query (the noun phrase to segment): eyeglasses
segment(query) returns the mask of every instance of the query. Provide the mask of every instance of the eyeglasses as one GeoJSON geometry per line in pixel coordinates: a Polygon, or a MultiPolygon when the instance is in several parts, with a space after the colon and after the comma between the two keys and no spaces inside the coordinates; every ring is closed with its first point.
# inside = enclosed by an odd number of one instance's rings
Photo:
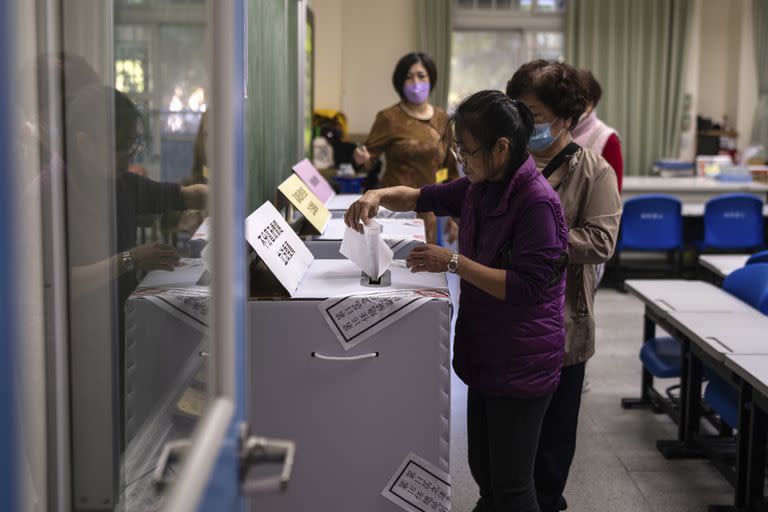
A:
{"type": "Polygon", "coordinates": [[[118,153],[132,157],[140,153],[146,149],[146,144],[144,138],[140,136],[136,136],[129,140],[119,141],[116,150],[118,153]]]}
{"type": "Polygon", "coordinates": [[[459,165],[465,166],[467,157],[473,156],[479,152],[481,148],[479,147],[472,151],[468,151],[459,145],[454,145],[449,148],[450,153],[459,165]]]}

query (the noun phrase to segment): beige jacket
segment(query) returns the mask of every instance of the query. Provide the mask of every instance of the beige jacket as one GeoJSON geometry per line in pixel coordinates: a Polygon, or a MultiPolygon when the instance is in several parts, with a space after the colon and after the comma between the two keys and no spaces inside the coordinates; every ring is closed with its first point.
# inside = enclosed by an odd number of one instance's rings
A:
{"type": "MultiPolygon", "coordinates": [[[[570,261],[567,275],[565,312],[566,342],[564,366],[581,363],[589,359],[595,352],[594,289],[596,265],[608,261],[613,254],[617,240],[622,207],[615,174],[609,164],[598,154],[588,149],[581,149],[549,177],[548,181],[558,192],[569,228],[569,247],[570,261]]],[[[548,160],[536,159],[537,168],[542,171],[548,160]]]]}

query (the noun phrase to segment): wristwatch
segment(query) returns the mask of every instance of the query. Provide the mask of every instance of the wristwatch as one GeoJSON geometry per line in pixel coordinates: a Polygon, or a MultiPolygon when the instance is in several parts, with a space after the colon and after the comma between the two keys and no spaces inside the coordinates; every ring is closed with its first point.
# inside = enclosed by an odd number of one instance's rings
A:
{"type": "Polygon", "coordinates": [[[129,272],[133,272],[135,267],[134,265],[134,261],[129,251],[125,251],[121,253],[120,263],[124,271],[129,272]]]}
{"type": "Polygon", "coordinates": [[[459,254],[458,252],[454,252],[447,266],[447,268],[448,272],[456,274],[458,270],[459,254]]]}

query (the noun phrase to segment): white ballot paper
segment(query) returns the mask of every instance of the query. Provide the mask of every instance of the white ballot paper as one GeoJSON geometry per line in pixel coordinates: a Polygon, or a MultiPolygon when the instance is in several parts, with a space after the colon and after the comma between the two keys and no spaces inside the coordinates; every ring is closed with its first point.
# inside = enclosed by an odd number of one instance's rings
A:
{"type": "Polygon", "coordinates": [[[346,228],[339,252],[363,270],[366,275],[375,280],[379,279],[384,272],[389,269],[394,255],[393,251],[381,237],[381,225],[375,221],[371,220],[368,225],[364,225],[364,233],[362,234],[348,227],[346,228]]]}
{"type": "Polygon", "coordinates": [[[441,512],[451,512],[451,488],[449,475],[435,467],[424,459],[410,452],[381,494],[407,512],[424,512],[428,511],[441,512]]]}

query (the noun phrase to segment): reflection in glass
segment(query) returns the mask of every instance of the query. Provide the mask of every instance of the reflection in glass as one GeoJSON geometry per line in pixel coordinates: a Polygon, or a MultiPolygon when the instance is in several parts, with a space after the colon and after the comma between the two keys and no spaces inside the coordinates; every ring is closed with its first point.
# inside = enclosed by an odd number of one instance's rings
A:
{"type": "Polygon", "coordinates": [[[62,5],[64,50],[58,54],[37,56],[38,91],[53,90],[61,96],[60,105],[41,92],[38,101],[38,120],[30,118],[30,139],[24,144],[41,155],[38,185],[48,202],[43,204],[44,219],[63,218],[59,232],[44,233],[43,242],[50,252],[54,238],[64,239],[67,269],[67,313],[71,387],[72,485],[74,510],[154,511],[162,508],[164,488],[155,482],[152,474],[165,443],[190,436],[208,403],[208,315],[210,272],[200,254],[207,240],[208,161],[206,156],[208,89],[206,26],[204,0],[117,0],[112,16],[88,0],[65,0],[62,5]],[[60,126],[50,121],[59,110],[63,113],[60,126]],[[113,17],[117,25],[98,25],[113,17]],[[179,24],[168,20],[177,11],[179,24]],[[53,201],[59,193],[64,205],[53,201]]]}

